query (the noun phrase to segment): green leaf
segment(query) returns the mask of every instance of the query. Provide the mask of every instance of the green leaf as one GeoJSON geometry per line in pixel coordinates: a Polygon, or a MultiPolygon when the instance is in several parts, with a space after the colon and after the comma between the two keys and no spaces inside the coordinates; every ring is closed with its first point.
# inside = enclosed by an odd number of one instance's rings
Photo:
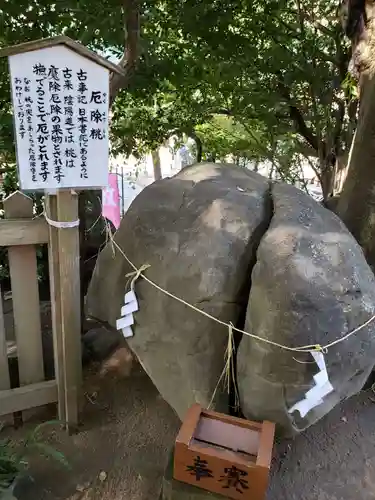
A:
{"type": "Polygon", "coordinates": [[[50,445],[46,443],[37,442],[33,444],[33,448],[34,448],[41,452],[45,457],[54,459],[56,461],[61,465],[69,469],[71,469],[71,467],[64,454],[61,452],[57,450],[50,445]]]}
{"type": "Polygon", "coordinates": [[[40,424],[35,427],[26,440],[26,442],[35,442],[37,439],[41,431],[50,426],[60,426],[64,425],[62,421],[56,420],[50,420],[40,424]]]}

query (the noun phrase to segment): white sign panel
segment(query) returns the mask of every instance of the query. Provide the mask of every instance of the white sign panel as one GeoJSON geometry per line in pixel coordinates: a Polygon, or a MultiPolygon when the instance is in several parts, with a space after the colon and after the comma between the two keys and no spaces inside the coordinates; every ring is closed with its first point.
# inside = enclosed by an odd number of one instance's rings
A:
{"type": "Polygon", "coordinates": [[[100,188],[108,186],[108,118],[109,70],[63,46],[58,46],[17,54],[9,57],[14,116],[17,144],[17,156],[20,184],[22,190],[53,190],[61,188],[100,188]]]}

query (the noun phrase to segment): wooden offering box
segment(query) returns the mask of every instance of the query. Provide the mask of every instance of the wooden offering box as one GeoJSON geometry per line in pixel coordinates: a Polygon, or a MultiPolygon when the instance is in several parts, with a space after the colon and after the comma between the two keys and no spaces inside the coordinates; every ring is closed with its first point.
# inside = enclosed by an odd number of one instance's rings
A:
{"type": "Polygon", "coordinates": [[[176,440],[174,458],[174,475],[175,479],[236,500],[265,500],[274,440],[275,425],[270,422],[259,423],[245,420],[214,412],[204,410],[200,405],[196,404],[189,409],[176,440]]]}

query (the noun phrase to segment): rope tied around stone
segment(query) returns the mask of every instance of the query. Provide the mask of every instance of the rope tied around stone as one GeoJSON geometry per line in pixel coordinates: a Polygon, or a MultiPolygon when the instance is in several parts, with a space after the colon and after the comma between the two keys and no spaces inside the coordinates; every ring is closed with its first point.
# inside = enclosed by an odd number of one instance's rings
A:
{"type": "Polygon", "coordinates": [[[128,286],[130,280],[130,290],[133,291],[136,282],[141,276],[144,277],[142,273],[150,267],[152,267],[148,264],[143,264],[140,268],[132,272],[126,274],[126,277],[129,278],[127,285],[128,286]]]}
{"type": "Polygon", "coordinates": [[[234,331],[250,337],[258,341],[292,352],[308,352],[313,351],[327,353],[328,349],[346,340],[368,325],[375,320],[375,314],[370,317],[366,322],[360,325],[343,336],[323,346],[319,344],[314,344],[296,347],[290,347],[261,337],[236,327],[231,323],[227,323],[219,319],[200,309],[181,298],[164,289],[146,276],[145,277],[144,271],[152,266],[148,264],[144,264],[138,268],[135,265],[128,257],[122,249],[117,243],[110,232],[110,237],[111,243],[120,253],[134,270],[134,272],[129,273],[125,276],[131,276],[131,284],[133,291],[135,283],[139,278],[143,279],[156,289],[200,314],[205,316],[219,324],[226,327],[232,336],[234,331]]]}

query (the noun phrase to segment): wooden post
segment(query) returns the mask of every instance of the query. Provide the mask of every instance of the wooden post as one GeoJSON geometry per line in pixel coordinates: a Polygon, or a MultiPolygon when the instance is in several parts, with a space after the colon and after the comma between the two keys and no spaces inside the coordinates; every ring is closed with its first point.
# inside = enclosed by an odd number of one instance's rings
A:
{"type": "MultiPolygon", "coordinates": [[[[59,36],[48,39],[33,41],[0,50],[0,57],[7,56],[9,63],[16,142],[17,162],[20,186],[22,190],[51,192],[57,190],[56,202],[50,197],[51,221],[57,221],[56,231],[50,230],[50,255],[49,259],[52,284],[52,299],[55,303],[53,313],[56,372],[61,416],[65,411],[65,421],[71,426],[78,424],[78,398],[82,381],[80,295],[79,231],[77,226],[63,226],[62,222],[75,222],[78,218],[77,195],[71,192],[71,188],[84,190],[100,189],[108,185],[108,162],[109,158],[108,129],[110,74],[124,75],[123,69],[65,36],[59,36]],[[74,118],[74,126],[61,129],[57,133],[61,144],[69,144],[69,162],[61,161],[67,151],[54,140],[54,131],[46,125],[42,134],[44,138],[41,145],[38,129],[41,115],[34,112],[30,103],[38,99],[39,112],[45,114],[50,107],[50,94],[45,91],[46,85],[36,74],[35,65],[52,68],[52,64],[58,59],[60,68],[66,67],[69,81],[71,80],[71,100],[76,104],[78,95],[84,98],[80,101],[80,115],[88,122],[93,112],[91,103],[95,102],[95,114],[99,113],[100,119],[93,134],[85,125],[80,128],[79,141],[76,133],[79,122],[74,118]],[[31,125],[25,133],[25,115],[31,125]],[[45,154],[54,148],[55,164],[50,154],[45,154]],[[19,82],[28,79],[30,84],[20,86],[19,82]],[[79,90],[78,82],[82,80],[87,82],[79,90]],[[75,70],[76,64],[81,68],[78,74],[75,70]],[[62,391],[65,401],[62,405],[62,391]]],[[[23,371],[21,375],[22,383],[35,382],[29,378],[39,378],[44,366],[40,363],[38,367],[35,361],[39,354],[39,344],[34,343],[30,354],[29,340],[36,335],[30,336],[30,325],[35,332],[39,324],[35,315],[27,314],[31,310],[29,285],[30,271],[25,275],[22,265],[19,269],[13,265],[12,281],[22,277],[23,287],[19,285],[15,294],[18,311],[24,305],[17,329],[22,331],[27,328],[27,358],[25,342],[18,351],[24,362],[20,365],[23,371]]],[[[17,264],[17,252],[29,258],[30,270],[35,268],[29,250],[9,249],[10,260],[17,264]]],[[[63,99],[62,90],[55,88],[56,98],[63,99]]],[[[51,120],[58,117],[57,105],[51,120]]]]}
{"type": "MultiPolygon", "coordinates": [[[[61,305],[61,320],[64,363],[65,399],[66,422],[70,428],[74,428],[78,423],[78,403],[82,381],[81,336],[80,297],[80,272],[79,227],[58,229],[59,263],[59,289],[61,305]]],[[[69,190],[57,192],[57,222],[70,222],[78,220],[78,196],[69,190]]]]}
{"type": "MultiPolygon", "coordinates": [[[[44,372],[40,310],[37,268],[36,250],[34,245],[20,245],[8,247],[8,255],[11,283],[14,321],[18,363],[19,381],[21,387],[31,384],[40,382],[44,380],[44,372]]],[[[6,219],[31,219],[33,215],[33,199],[17,191],[4,200],[4,210],[6,219]]],[[[16,426],[22,423],[22,412],[17,412],[12,415],[16,426]]]]}
{"type": "Polygon", "coordinates": [[[10,389],[10,379],[8,362],[7,351],[7,346],[6,341],[4,320],[3,309],[3,304],[1,288],[0,289],[0,391],[10,389]]]}
{"type": "MultiPolygon", "coordinates": [[[[20,386],[44,381],[43,353],[42,344],[40,310],[37,269],[36,249],[34,245],[10,246],[8,252],[13,304],[15,331],[17,346],[20,386]]],[[[9,219],[33,218],[33,203],[32,199],[18,191],[4,200],[5,217],[9,219]]]]}
{"type": "Polygon", "coordinates": [[[85,262],[87,250],[86,239],[85,212],[87,196],[85,192],[81,192],[78,197],[78,212],[80,221],[79,232],[80,256],[80,293],[81,315],[81,323],[82,335],[83,333],[84,324],[85,318],[85,262]]]}
{"type": "MultiPolygon", "coordinates": [[[[11,386],[10,379],[9,366],[7,352],[7,347],[5,327],[4,321],[3,306],[3,300],[2,291],[0,287],[0,392],[8,390],[11,386]]],[[[7,416],[2,418],[4,422],[12,424],[13,420],[11,416],[7,416]]]]}
{"type": "MultiPolygon", "coordinates": [[[[66,422],[67,418],[65,404],[65,379],[64,375],[65,367],[63,351],[63,340],[62,333],[61,310],[60,276],[59,263],[59,250],[58,229],[49,224],[49,244],[48,248],[49,268],[50,295],[51,301],[52,324],[53,336],[54,356],[55,378],[57,383],[58,395],[58,416],[60,421],[66,422]]],[[[46,195],[46,206],[47,216],[52,220],[57,220],[57,199],[55,195],[46,195]]]]}

